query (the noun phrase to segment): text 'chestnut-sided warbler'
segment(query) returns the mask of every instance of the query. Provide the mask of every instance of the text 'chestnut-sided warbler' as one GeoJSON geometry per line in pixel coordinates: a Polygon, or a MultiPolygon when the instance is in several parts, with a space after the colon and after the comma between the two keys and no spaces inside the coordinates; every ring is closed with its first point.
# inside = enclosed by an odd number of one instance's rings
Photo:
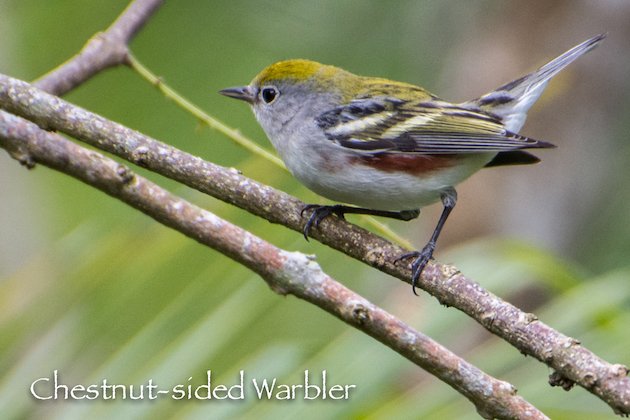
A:
{"type": "Polygon", "coordinates": [[[412,267],[412,283],[414,290],[420,275],[433,253],[439,235],[448,216],[456,204],[457,194],[453,187],[481,168],[504,165],[537,163],[540,159],[521,149],[552,148],[552,144],[517,134],[525,122],[527,111],[542,93],[550,78],[603,40],[604,33],[585,41],[537,70],[474,100],[458,104],[449,103],[415,85],[379,78],[358,76],[339,68],[301,59],[282,61],[271,65],[258,74],[248,86],[225,89],[220,94],[249,102],[258,121],[292,174],[311,190],[329,199],[358,206],[335,205],[331,206],[309,205],[304,208],[313,211],[304,228],[304,236],[324,218],[331,214],[341,217],[346,213],[367,214],[409,220],[418,217],[421,207],[442,199],[443,210],[432,236],[422,251],[404,254],[398,260],[414,256],[412,267]]]}

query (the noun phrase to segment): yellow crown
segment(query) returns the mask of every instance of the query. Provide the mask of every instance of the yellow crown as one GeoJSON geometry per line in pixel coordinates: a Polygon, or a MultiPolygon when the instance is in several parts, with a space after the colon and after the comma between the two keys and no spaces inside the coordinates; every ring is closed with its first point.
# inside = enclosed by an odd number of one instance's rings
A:
{"type": "Polygon", "coordinates": [[[253,80],[251,84],[260,85],[279,80],[285,80],[304,81],[316,75],[321,79],[325,80],[333,77],[341,72],[345,74],[345,71],[339,68],[304,59],[294,59],[277,62],[271,65],[260,72],[253,80]]]}
{"type": "Polygon", "coordinates": [[[431,98],[431,94],[422,88],[411,84],[374,77],[361,77],[334,66],[322,64],[314,61],[303,59],[292,59],[274,63],[263,70],[252,80],[251,85],[260,86],[280,81],[288,81],[299,82],[312,81],[310,88],[321,91],[336,91],[342,94],[344,100],[350,100],[358,96],[398,95],[403,99],[410,99],[431,98]]]}

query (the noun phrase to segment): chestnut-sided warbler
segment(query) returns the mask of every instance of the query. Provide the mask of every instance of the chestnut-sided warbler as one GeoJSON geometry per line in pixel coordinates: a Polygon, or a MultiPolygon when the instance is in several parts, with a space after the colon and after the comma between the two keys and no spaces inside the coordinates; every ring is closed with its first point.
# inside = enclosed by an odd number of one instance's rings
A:
{"type": "Polygon", "coordinates": [[[224,89],[221,94],[245,101],[252,106],[255,116],[292,174],[311,190],[329,199],[358,206],[335,205],[331,206],[309,205],[303,209],[313,211],[303,230],[306,239],[311,228],[332,213],[340,217],[347,213],[359,213],[408,220],[418,217],[421,207],[442,199],[443,211],[429,241],[422,250],[404,254],[396,261],[413,256],[412,283],[414,290],[420,275],[433,253],[439,235],[448,216],[455,205],[457,196],[453,187],[481,168],[504,165],[537,163],[540,159],[521,149],[552,148],[553,144],[516,134],[524,124],[527,110],[539,97],[550,79],[570,63],[596,46],[606,36],[602,34],[583,42],[537,70],[476,99],[458,104],[449,103],[415,85],[379,78],[358,76],[339,68],[301,59],[280,61],[262,70],[248,86],[224,89]]]}

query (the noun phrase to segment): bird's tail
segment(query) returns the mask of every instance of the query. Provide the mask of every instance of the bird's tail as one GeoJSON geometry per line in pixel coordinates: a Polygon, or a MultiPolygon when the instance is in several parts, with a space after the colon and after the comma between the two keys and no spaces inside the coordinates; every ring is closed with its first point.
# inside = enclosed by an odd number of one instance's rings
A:
{"type": "Polygon", "coordinates": [[[598,45],[607,35],[601,34],[587,40],[571,49],[535,71],[518,79],[504,85],[489,93],[462,105],[468,107],[480,108],[501,118],[507,129],[513,132],[518,132],[526,120],[526,113],[533,104],[539,97],[550,79],[558,73],[569,64],[598,45]]]}

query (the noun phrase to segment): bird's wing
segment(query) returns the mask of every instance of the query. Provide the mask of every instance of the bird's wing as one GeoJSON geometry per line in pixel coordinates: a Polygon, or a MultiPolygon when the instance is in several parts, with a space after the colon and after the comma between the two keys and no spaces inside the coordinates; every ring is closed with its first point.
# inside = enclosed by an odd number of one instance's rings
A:
{"type": "Polygon", "coordinates": [[[406,101],[390,97],[373,98],[353,100],[348,104],[334,108],[318,116],[316,120],[318,124],[324,131],[328,139],[347,149],[370,154],[385,153],[431,154],[448,154],[498,152],[530,148],[555,147],[549,143],[529,138],[507,131],[500,121],[488,114],[468,110],[449,103],[434,100],[423,102],[406,101]]]}

